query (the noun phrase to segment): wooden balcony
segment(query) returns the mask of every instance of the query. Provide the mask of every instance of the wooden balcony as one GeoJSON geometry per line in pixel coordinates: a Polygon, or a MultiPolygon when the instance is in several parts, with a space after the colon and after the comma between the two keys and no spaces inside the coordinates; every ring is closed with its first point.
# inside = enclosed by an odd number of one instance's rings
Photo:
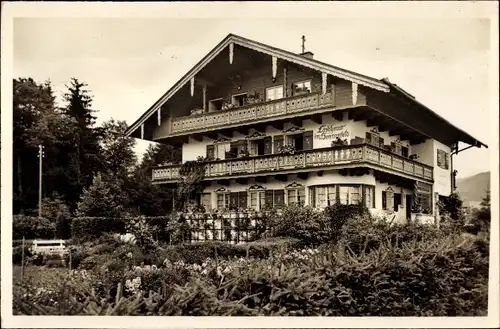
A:
{"type": "MultiPolygon", "coordinates": [[[[302,172],[363,166],[385,171],[415,179],[415,178],[429,182],[433,182],[433,168],[374,146],[364,144],[339,147],[334,147],[299,151],[293,154],[275,154],[233,159],[212,161],[205,165],[205,180],[235,177],[250,177],[256,174],[267,174],[302,172]]],[[[167,165],[154,168],[152,172],[152,182],[157,183],[164,183],[175,182],[180,178],[179,171],[181,165],[167,165]]]]}
{"type": "Polygon", "coordinates": [[[288,115],[296,115],[308,111],[320,110],[334,105],[334,96],[333,89],[324,94],[317,92],[270,101],[247,105],[232,109],[198,114],[182,117],[172,118],[170,134],[176,135],[188,132],[199,131],[206,131],[221,128],[232,125],[237,124],[251,123],[255,121],[272,118],[285,117],[288,115]]]}

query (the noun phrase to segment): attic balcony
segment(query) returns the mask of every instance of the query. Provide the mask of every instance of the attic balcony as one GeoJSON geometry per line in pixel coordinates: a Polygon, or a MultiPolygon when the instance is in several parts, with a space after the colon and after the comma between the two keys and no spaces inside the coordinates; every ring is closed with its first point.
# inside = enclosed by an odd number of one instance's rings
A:
{"type": "MultiPolygon", "coordinates": [[[[332,147],[299,151],[292,154],[276,154],[255,156],[244,158],[211,161],[205,165],[205,180],[213,180],[254,177],[279,174],[284,175],[293,173],[362,167],[390,173],[414,180],[433,183],[433,168],[429,166],[396,154],[378,147],[366,144],[353,145],[332,147]]],[[[180,178],[179,171],[181,165],[163,165],[152,169],[152,181],[157,184],[177,182],[180,178]]]]}
{"type": "Polygon", "coordinates": [[[324,94],[320,92],[313,92],[301,95],[269,101],[264,101],[252,104],[245,105],[234,108],[212,112],[204,112],[187,116],[172,118],[171,123],[171,127],[169,136],[176,136],[194,132],[198,133],[211,131],[223,128],[229,128],[235,125],[237,126],[264,122],[270,120],[274,120],[292,118],[303,115],[311,115],[322,112],[333,107],[335,96],[332,88],[324,94]]]}

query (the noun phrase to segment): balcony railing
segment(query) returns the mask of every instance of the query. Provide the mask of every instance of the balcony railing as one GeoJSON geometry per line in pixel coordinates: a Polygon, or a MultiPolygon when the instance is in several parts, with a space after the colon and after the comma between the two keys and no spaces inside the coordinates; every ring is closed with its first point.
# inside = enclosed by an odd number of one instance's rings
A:
{"type": "MultiPolygon", "coordinates": [[[[315,149],[297,152],[293,154],[276,154],[212,161],[205,165],[205,177],[211,179],[220,177],[241,176],[248,176],[254,173],[275,172],[297,169],[311,169],[321,167],[326,167],[356,163],[363,163],[389,169],[415,177],[431,181],[433,180],[433,168],[423,164],[370,145],[361,144],[341,147],[315,149]]],[[[168,182],[180,179],[179,170],[182,165],[166,165],[153,169],[152,176],[153,182],[168,182]]]]}
{"type": "Polygon", "coordinates": [[[172,120],[171,133],[173,134],[199,130],[207,130],[233,124],[239,124],[267,118],[280,116],[288,114],[294,114],[313,109],[320,109],[323,107],[330,107],[334,105],[334,100],[333,89],[324,94],[317,92],[276,100],[247,105],[232,109],[174,118],[172,120]]]}

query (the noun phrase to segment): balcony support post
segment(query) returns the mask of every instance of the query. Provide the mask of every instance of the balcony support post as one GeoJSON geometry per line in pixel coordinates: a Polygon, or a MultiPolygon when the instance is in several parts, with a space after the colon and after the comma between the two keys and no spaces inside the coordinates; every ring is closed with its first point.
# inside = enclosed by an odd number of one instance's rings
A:
{"type": "Polygon", "coordinates": [[[207,87],[206,83],[203,87],[203,112],[206,112],[207,108],[207,87]]]}

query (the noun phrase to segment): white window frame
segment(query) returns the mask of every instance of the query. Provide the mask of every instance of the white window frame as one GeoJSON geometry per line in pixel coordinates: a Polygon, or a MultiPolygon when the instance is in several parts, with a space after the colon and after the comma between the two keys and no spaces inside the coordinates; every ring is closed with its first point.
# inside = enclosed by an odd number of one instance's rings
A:
{"type": "MultiPolygon", "coordinates": [[[[266,97],[266,101],[270,101],[274,100],[283,99],[284,97],[284,89],[283,85],[277,85],[279,86],[274,86],[266,88],[266,92],[265,97],[266,97]],[[270,99],[269,96],[268,92],[272,90],[278,90],[281,89],[281,97],[274,98],[270,99]]],[[[276,94],[275,92],[274,94],[276,94]]]]}

